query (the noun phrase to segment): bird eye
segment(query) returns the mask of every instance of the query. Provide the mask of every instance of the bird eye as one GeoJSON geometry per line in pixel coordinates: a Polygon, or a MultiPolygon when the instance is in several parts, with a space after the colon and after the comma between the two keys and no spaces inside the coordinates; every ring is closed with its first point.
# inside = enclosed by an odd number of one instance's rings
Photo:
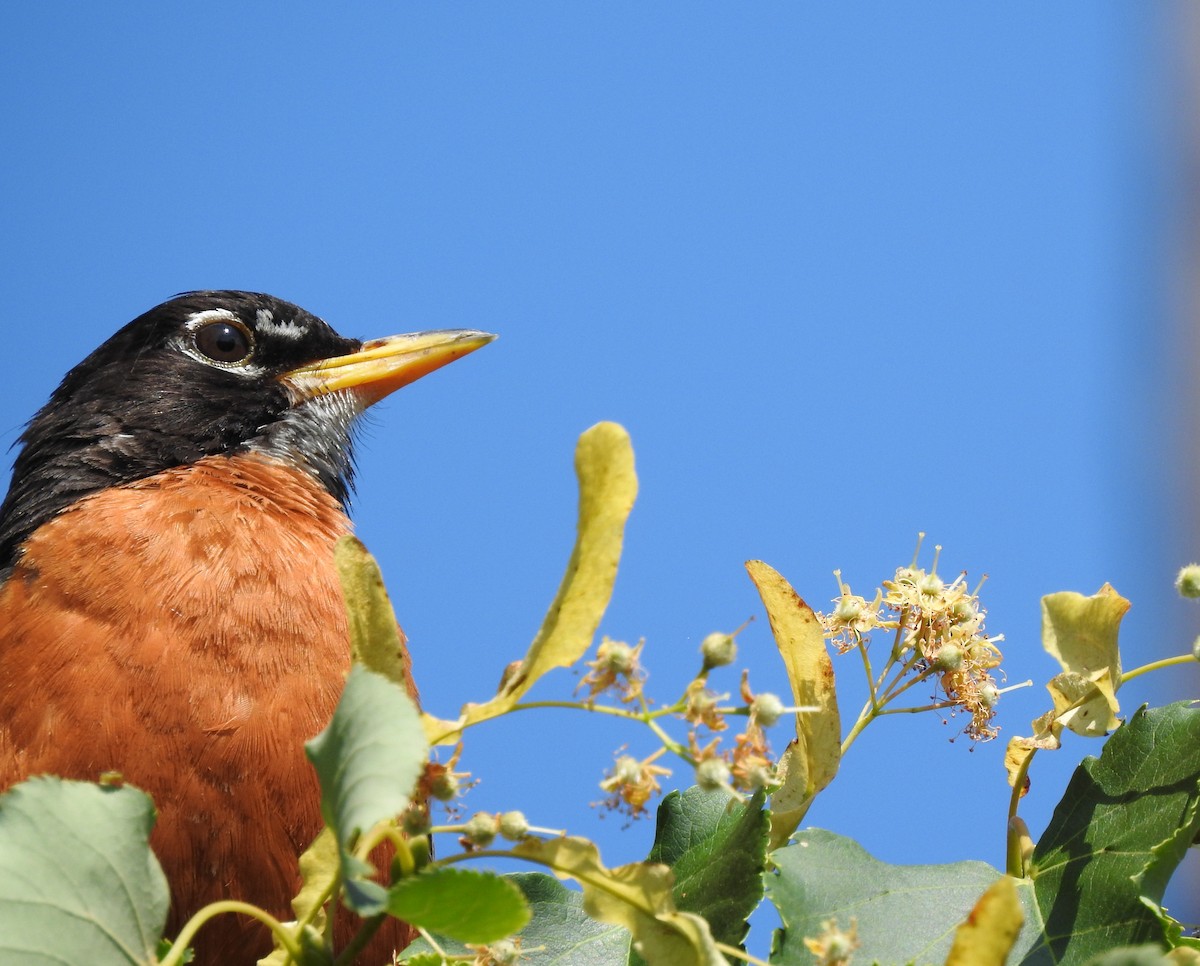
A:
{"type": "Polygon", "coordinates": [[[225,365],[235,365],[245,362],[251,355],[253,348],[251,337],[245,329],[231,322],[222,320],[210,322],[198,328],[194,335],[196,348],[205,356],[217,363],[225,365]]]}

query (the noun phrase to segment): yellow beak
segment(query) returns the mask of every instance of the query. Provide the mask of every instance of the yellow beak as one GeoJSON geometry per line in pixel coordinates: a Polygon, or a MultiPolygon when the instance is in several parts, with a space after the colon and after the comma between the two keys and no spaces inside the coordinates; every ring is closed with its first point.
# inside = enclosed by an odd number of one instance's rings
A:
{"type": "Polygon", "coordinates": [[[441,330],[400,335],[365,342],[359,350],[350,354],[317,361],[294,369],[279,378],[299,400],[341,391],[351,391],[366,408],[394,391],[453,361],[466,355],[494,340],[496,335],[474,330],[441,330]]]}

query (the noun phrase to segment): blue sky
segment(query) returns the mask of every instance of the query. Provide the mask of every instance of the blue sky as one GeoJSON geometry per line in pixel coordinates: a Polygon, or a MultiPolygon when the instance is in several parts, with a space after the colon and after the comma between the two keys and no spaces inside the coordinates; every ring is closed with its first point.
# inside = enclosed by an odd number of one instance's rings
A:
{"type": "MultiPolygon", "coordinates": [[[[360,450],[357,529],[379,559],[413,648],[426,705],[440,715],[492,693],[504,665],[524,652],[556,587],[573,538],[573,442],[594,421],[616,419],[632,432],[642,486],[605,634],[645,642],[651,694],[668,701],[687,683],[703,635],[760,616],[740,640],[756,689],[788,691],[743,560],[765,558],[819,609],[835,594],[834,567],[862,593],[910,559],[918,530],[943,547],[942,573],[987,574],[988,630],[1004,634],[1008,680],[1040,682],[1001,703],[1002,740],[974,748],[930,716],[872,726],[808,820],[854,837],[886,862],[1004,861],[1004,741],[1048,705],[1040,685],[1055,669],[1039,647],[1039,596],[1060,589],[1094,592],[1106,579],[1135,601],[1124,636],[1127,667],[1184,650],[1198,620],[1169,587],[1174,570],[1190,554],[1169,398],[1178,385],[1167,272],[1174,174],[1172,25],[1151,5],[1019,4],[997,8],[926,2],[908,5],[487,4],[99,6],[12,5],[0,17],[0,209],[9,243],[0,271],[7,384],[0,398],[0,445],[7,448],[65,371],[124,322],[181,289],[246,287],[288,298],[359,338],[427,328],[476,327],[500,333],[499,342],[377,407],[360,450]]],[[[645,755],[649,736],[575,713],[511,719],[472,735],[464,763],[481,781],[467,808],[524,810],[535,823],[595,836],[612,864],[644,856],[654,827],[596,815],[597,783],[618,745],[645,755]]],[[[1024,813],[1037,835],[1087,744],[1038,759],[1024,813]]],[[[856,666],[840,662],[844,718],[863,700],[856,666]]],[[[1141,682],[1122,693],[1127,709],[1167,694],[1141,682]]],[[[537,689],[540,697],[567,696],[576,682],[564,672],[537,689]]],[[[1179,672],[1174,696],[1195,692],[1196,674],[1179,672]]],[[[1197,917],[1179,890],[1172,910],[1197,917]]]]}

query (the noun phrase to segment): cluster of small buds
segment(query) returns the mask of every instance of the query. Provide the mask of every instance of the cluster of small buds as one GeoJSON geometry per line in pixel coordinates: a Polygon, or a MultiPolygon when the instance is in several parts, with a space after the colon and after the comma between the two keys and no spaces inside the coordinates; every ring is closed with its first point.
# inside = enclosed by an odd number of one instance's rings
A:
{"type": "Polygon", "coordinates": [[[662,790],[657,777],[671,774],[670,769],[654,764],[666,751],[666,747],[660,748],[646,759],[639,760],[629,755],[618,755],[612,770],[600,783],[600,789],[609,794],[602,804],[612,810],[624,812],[631,818],[637,818],[646,812],[646,804],[662,790]]]}
{"type": "Polygon", "coordinates": [[[997,646],[1003,635],[988,636],[984,631],[985,610],[980,606],[978,592],[983,583],[969,591],[963,574],[947,584],[937,573],[937,555],[929,572],[916,566],[916,556],[910,566],[897,569],[892,579],[884,581],[872,604],[853,594],[835,570],[840,594],[830,615],[820,615],[828,639],[842,652],[867,644],[871,630],[880,629],[896,633],[896,646],[893,657],[908,664],[916,673],[935,672],[937,681],[949,701],[970,715],[971,720],[964,730],[973,740],[989,740],[999,733],[991,724],[999,691],[990,672],[1001,664],[1002,655],[997,646]]]}
{"type": "Polygon", "coordinates": [[[479,812],[472,816],[462,827],[461,845],[468,850],[487,848],[498,835],[511,841],[520,841],[528,838],[533,830],[524,814],[518,811],[509,811],[502,813],[493,813],[479,812]]]}
{"type": "Polygon", "coordinates": [[[769,745],[764,729],[775,724],[785,711],[781,700],[775,695],[770,693],[754,694],[750,688],[747,669],[742,671],[741,696],[750,710],[746,730],[736,736],[731,770],[736,788],[750,793],[774,783],[776,778],[775,767],[771,759],[769,745]]]}
{"type": "MultiPolygon", "coordinates": [[[[646,813],[649,801],[661,791],[659,777],[671,774],[670,770],[654,763],[671,747],[694,766],[696,783],[707,789],[723,788],[728,791],[752,792],[776,782],[776,773],[765,731],[789,711],[776,694],[752,694],[744,673],[741,693],[747,707],[736,709],[721,706],[730,696],[712,691],[707,684],[710,670],[733,663],[737,654],[736,637],[749,621],[731,633],[714,632],[705,636],[700,647],[703,663],[700,672],[688,685],[681,700],[671,711],[690,725],[687,752],[670,742],[643,761],[626,754],[619,754],[612,769],[599,784],[608,797],[598,804],[636,819],[646,813]],[[747,716],[746,728],[735,737],[733,749],[722,750],[720,737],[714,737],[702,748],[699,741],[702,730],[712,733],[726,731],[730,712],[747,716]]],[[[624,701],[640,695],[641,683],[646,676],[639,663],[642,642],[636,648],[604,638],[581,684],[589,686],[589,700],[605,690],[616,690],[624,701]]]]}
{"type": "MultiPolygon", "coordinates": [[[[688,736],[690,757],[694,764],[696,784],[707,789],[722,788],[750,792],[776,783],[776,771],[764,729],[773,726],[788,710],[778,696],[766,692],[756,695],[749,689],[748,672],[743,672],[741,695],[748,708],[748,718],[745,730],[735,736],[735,746],[732,752],[721,752],[719,738],[714,738],[704,747],[700,746],[698,728],[694,726],[688,736]]],[[[722,717],[721,729],[727,725],[722,717]]]]}
{"type": "Polygon", "coordinates": [[[591,700],[606,691],[613,691],[623,703],[632,702],[641,696],[646,674],[640,663],[640,657],[644,644],[644,640],[633,646],[604,637],[597,649],[596,658],[585,665],[591,670],[580,682],[580,687],[588,686],[587,699],[591,700]]]}

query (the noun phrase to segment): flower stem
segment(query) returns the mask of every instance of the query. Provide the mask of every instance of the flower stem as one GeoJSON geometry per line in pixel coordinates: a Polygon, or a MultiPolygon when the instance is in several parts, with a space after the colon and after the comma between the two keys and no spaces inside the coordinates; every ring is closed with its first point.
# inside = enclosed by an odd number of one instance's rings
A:
{"type": "Polygon", "coordinates": [[[233,900],[225,900],[209,904],[202,908],[187,922],[179,933],[166,957],[160,962],[160,966],[175,966],[182,963],[183,954],[200,928],[211,919],[218,915],[226,913],[239,913],[254,919],[266,925],[271,931],[276,942],[283,947],[292,959],[299,962],[301,953],[299,947],[282,923],[263,910],[249,903],[233,900]]]}
{"type": "Polygon", "coordinates": [[[1119,684],[1123,685],[1129,681],[1143,674],[1171,666],[1196,662],[1197,658],[1190,654],[1185,654],[1149,663],[1122,674],[1119,684]]]}

